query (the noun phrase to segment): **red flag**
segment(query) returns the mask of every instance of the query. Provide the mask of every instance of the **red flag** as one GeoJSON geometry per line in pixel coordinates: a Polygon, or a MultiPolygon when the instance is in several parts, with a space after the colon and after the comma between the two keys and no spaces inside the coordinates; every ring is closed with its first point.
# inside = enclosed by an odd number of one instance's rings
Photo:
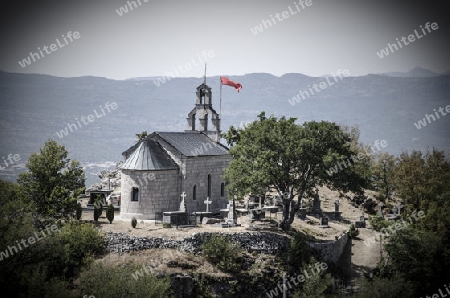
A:
{"type": "Polygon", "coordinates": [[[221,83],[224,85],[226,85],[234,87],[238,93],[242,89],[242,85],[239,83],[232,81],[225,77],[220,77],[221,83]]]}

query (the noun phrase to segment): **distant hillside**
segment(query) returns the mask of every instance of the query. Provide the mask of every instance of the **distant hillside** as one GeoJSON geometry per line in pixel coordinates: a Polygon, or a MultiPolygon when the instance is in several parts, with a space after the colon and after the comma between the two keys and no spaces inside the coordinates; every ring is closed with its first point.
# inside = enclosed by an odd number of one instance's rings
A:
{"type": "MultiPolygon", "coordinates": [[[[398,72],[382,73],[385,75],[393,77],[433,77],[438,76],[443,74],[436,73],[430,70],[418,67],[416,67],[407,72],[398,72]]],[[[448,72],[444,73],[448,75],[448,72]]]]}
{"type": "MultiPolygon", "coordinates": [[[[89,184],[96,180],[100,171],[122,159],[121,153],[135,142],[135,133],[146,131],[181,131],[185,129],[187,113],[193,108],[195,101],[195,88],[203,82],[201,78],[180,78],[172,79],[157,87],[152,78],[134,79],[119,81],[95,77],[61,78],[44,75],[0,73],[0,99],[1,103],[0,136],[2,141],[0,157],[6,157],[10,154],[20,154],[22,164],[18,167],[11,166],[0,172],[0,178],[13,180],[22,169],[31,152],[37,152],[50,137],[66,147],[72,159],[77,159],[85,165],[89,184]],[[107,111],[105,105],[109,102],[118,104],[116,109],[107,111]],[[87,124],[81,123],[81,116],[94,115],[93,121],[84,120],[87,124]],[[61,138],[56,134],[65,128],[69,134],[61,138]]],[[[450,75],[415,77],[391,77],[384,75],[373,75],[339,78],[311,77],[300,74],[286,74],[280,77],[264,73],[255,73],[242,76],[228,76],[244,87],[239,94],[229,86],[223,86],[222,113],[222,131],[227,130],[230,125],[242,125],[246,122],[255,120],[260,111],[278,116],[297,117],[299,123],[311,120],[326,120],[360,126],[362,142],[372,143],[377,140],[386,140],[389,144],[385,149],[394,155],[406,149],[423,149],[427,147],[450,148],[449,128],[450,116],[444,116],[418,130],[414,124],[436,109],[450,104],[450,75]],[[308,89],[321,83],[326,88],[313,93],[308,89]],[[301,90],[306,98],[297,102],[291,98],[298,96],[301,90]]],[[[219,112],[219,77],[207,77],[207,83],[212,87],[214,108],[219,112]]]]}

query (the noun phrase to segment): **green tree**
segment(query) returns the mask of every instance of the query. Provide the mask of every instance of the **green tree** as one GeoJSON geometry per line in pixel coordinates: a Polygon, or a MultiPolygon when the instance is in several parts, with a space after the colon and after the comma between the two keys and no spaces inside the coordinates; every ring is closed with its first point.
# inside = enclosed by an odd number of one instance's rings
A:
{"type": "Polygon", "coordinates": [[[448,259],[443,258],[446,248],[439,237],[435,234],[427,231],[423,231],[410,227],[395,233],[384,247],[389,257],[387,262],[381,273],[381,278],[391,278],[396,275],[404,277],[405,280],[410,282],[414,285],[421,285],[415,289],[417,295],[423,295],[434,291],[446,283],[450,272],[448,259]]]}
{"type": "Polygon", "coordinates": [[[114,219],[114,206],[111,204],[109,204],[106,211],[106,216],[107,218],[110,223],[111,224],[114,219]]]}
{"type": "Polygon", "coordinates": [[[406,209],[402,216],[409,226],[394,233],[384,247],[388,257],[381,265],[377,276],[383,279],[391,279],[398,275],[407,282],[415,286],[414,291],[415,296],[423,296],[434,292],[447,282],[446,278],[450,275],[450,216],[450,183],[450,163],[446,160],[444,152],[433,149],[424,153],[417,151],[401,154],[397,165],[394,170],[394,178],[396,190],[401,198],[405,200],[406,209]],[[418,214],[419,218],[412,216],[414,211],[418,214]],[[419,209],[425,216],[420,216],[419,209]]]}
{"type": "Polygon", "coordinates": [[[39,254],[34,250],[27,249],[22,245],[22,250],[19,249],[18,245],[22,239],[28,239],[36,231],[33,229],[30,205],[22,196],[18,185],[13,183],[0,180],[0,188],[2,192],[0,199],[0,281],[2,288],[13,288],[19,284],[20,276],[23,272],[28,260],[33,258],[39,254]]]}
{"type": "Polygon", "coordinates": [[[45,220],[53,221],[60,219],[67,219],[74,216],[77,200],[84,188],[85,179],[83,170],[78,161],[67,159],[68,153],[64,146],[59,146],[54,140],[49,140],[40,151],[40,154],[34,153],[30,156],[26,166],[28,171],[19,175],[18,182],[23,193],[27,199],[31,201],[38,216],[36,224],[45,220]]]}
{"type": "Polygon", "coordinates": [[[396,164],[396,157],[387,153],[384,153],[377,156],[376,160],[373,165],[372,170],[372,179],[373,177],[372,185],[376,191],[380,192],[380,199],[383,201],[389,200],[394,190],[394,172],[396,164]]]}
{"type": "Polygon", "coordinates": [[[274,117],[267,118],[263,112],[258,116],[259,120],[253,122],[244,129],[236,129],[232,127],[223,136],[232,147],[229,152],[233,159],[225,173],[225,178],[229,192],[232,196],[241,197],[250,194],[257,196],[263,196],[269,189],[274,188],[281,197],[283,206],[283,213],[280,227],[285,230],[289,229],[299,208],[299,198],[311,197],[317,185],[326,185],[332,189],[344,192],[351,191],[363,193],[361,186],[365,183],[365,179],[355,172],[353,164],[347,160],[354,159],[357,152],[351,150],[349,143],[351,139],[349,135],[341,130],[336,124],[328,122],[306,122],[302,126],[295,124],[295,118],[283,118],[278,119],[274,117]],[[345,165],[339,168],[338,163],[345,165]]]}
{"type": "Polygon", "coordinates": [[[402,297],[407,298],[418,297],[414,295],[414,286],[409,282],[405,281],[403,277],[397,276],[392,276],[392,278],[382,278],[376,277],[372,279],[363,278],[362,281],[360,290],[358,294],[356,294],[356,298],[393,298],[402,297]]]}
{"type": "Polygon", "coordinates": [[[450,190],[450,162],[447,161],[444,152],[433,148],[432,151],[428,151],[424,154],[419,151],[414,151],[409,154],[405,152],[400,155],[398,165],[394,171],[396,189],[399,195],[413,211],[421,208],[426,212],[427,204],[435,199],[441,194],[450,190]]]}
{"type": "Polygon", "coordinates": [[[148,135],[147,131],[143,131],[143,132],[135,134],[137,138],[137,142],[136,140],[137,143],[145,139],[148,135]]]}
{"type": "Polygon", "coordinates": [[[374,161],[375,155],[371,146],[359,141],[360,135],[360,129],[356,126],[348,126],[343,124],[339,124],[340,129],[346,134],[350,137],[349,146],[350,144],[350,150],[354,152],[355,156],[358,157],[357,162],[354,162],[353,169],[358,175],[364,179],[364,183],[363,187],[369,188],[369,182],[372,177],[372,166],[374,161]]]}

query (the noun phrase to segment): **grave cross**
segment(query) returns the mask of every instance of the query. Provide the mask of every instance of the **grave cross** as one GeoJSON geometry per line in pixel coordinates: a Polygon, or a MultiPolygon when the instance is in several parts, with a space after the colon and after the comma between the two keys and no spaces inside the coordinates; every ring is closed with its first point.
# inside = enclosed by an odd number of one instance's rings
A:
{"type": "Polygon", "coordinates": [[[185,200],[186,194],[184,190],[182,194],[181,193],[182,201],[180,203],[180,211],[185,212],[186,212],[186,207],[185,200]]]}
{"type": "Polygon", "coordinates": [[[207,197],[207,198],[204,202],[205,205],[206,203],[206,212],[209,212],[209,205],[213,202],[209,200],[209,197],[207,197]]]}
{"type": "Polygon", "coordinates": [[[339,208],[340,204],[339,200],[337,200],[334,202],[335,208],[335,212],[339,212],[339,208]]]}

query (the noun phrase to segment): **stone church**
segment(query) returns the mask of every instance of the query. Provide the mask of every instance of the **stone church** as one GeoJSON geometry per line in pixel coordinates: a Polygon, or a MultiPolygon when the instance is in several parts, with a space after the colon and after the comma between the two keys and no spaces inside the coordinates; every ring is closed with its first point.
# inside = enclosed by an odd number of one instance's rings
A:
{"type": "Polygon", "coordinates": [[[216,212],[226,207],[228,200],[223,177],[224,171],[231,161],[231,157],[228,153],[228,148],[220,143],[220,117],[213,108],[211,88],[205,82],[196,88],[196,101],[195,106],[187,116],[187,129],[183,132],[154,132],[121,154],[126,158],[121,167],[121,209],[120,213],[122,218],[155,219],[155,214],[168,211],[178,211],[183,194],[188,213],[206,211],[205,199],[210,198],[209,211],[216,212]]]}

